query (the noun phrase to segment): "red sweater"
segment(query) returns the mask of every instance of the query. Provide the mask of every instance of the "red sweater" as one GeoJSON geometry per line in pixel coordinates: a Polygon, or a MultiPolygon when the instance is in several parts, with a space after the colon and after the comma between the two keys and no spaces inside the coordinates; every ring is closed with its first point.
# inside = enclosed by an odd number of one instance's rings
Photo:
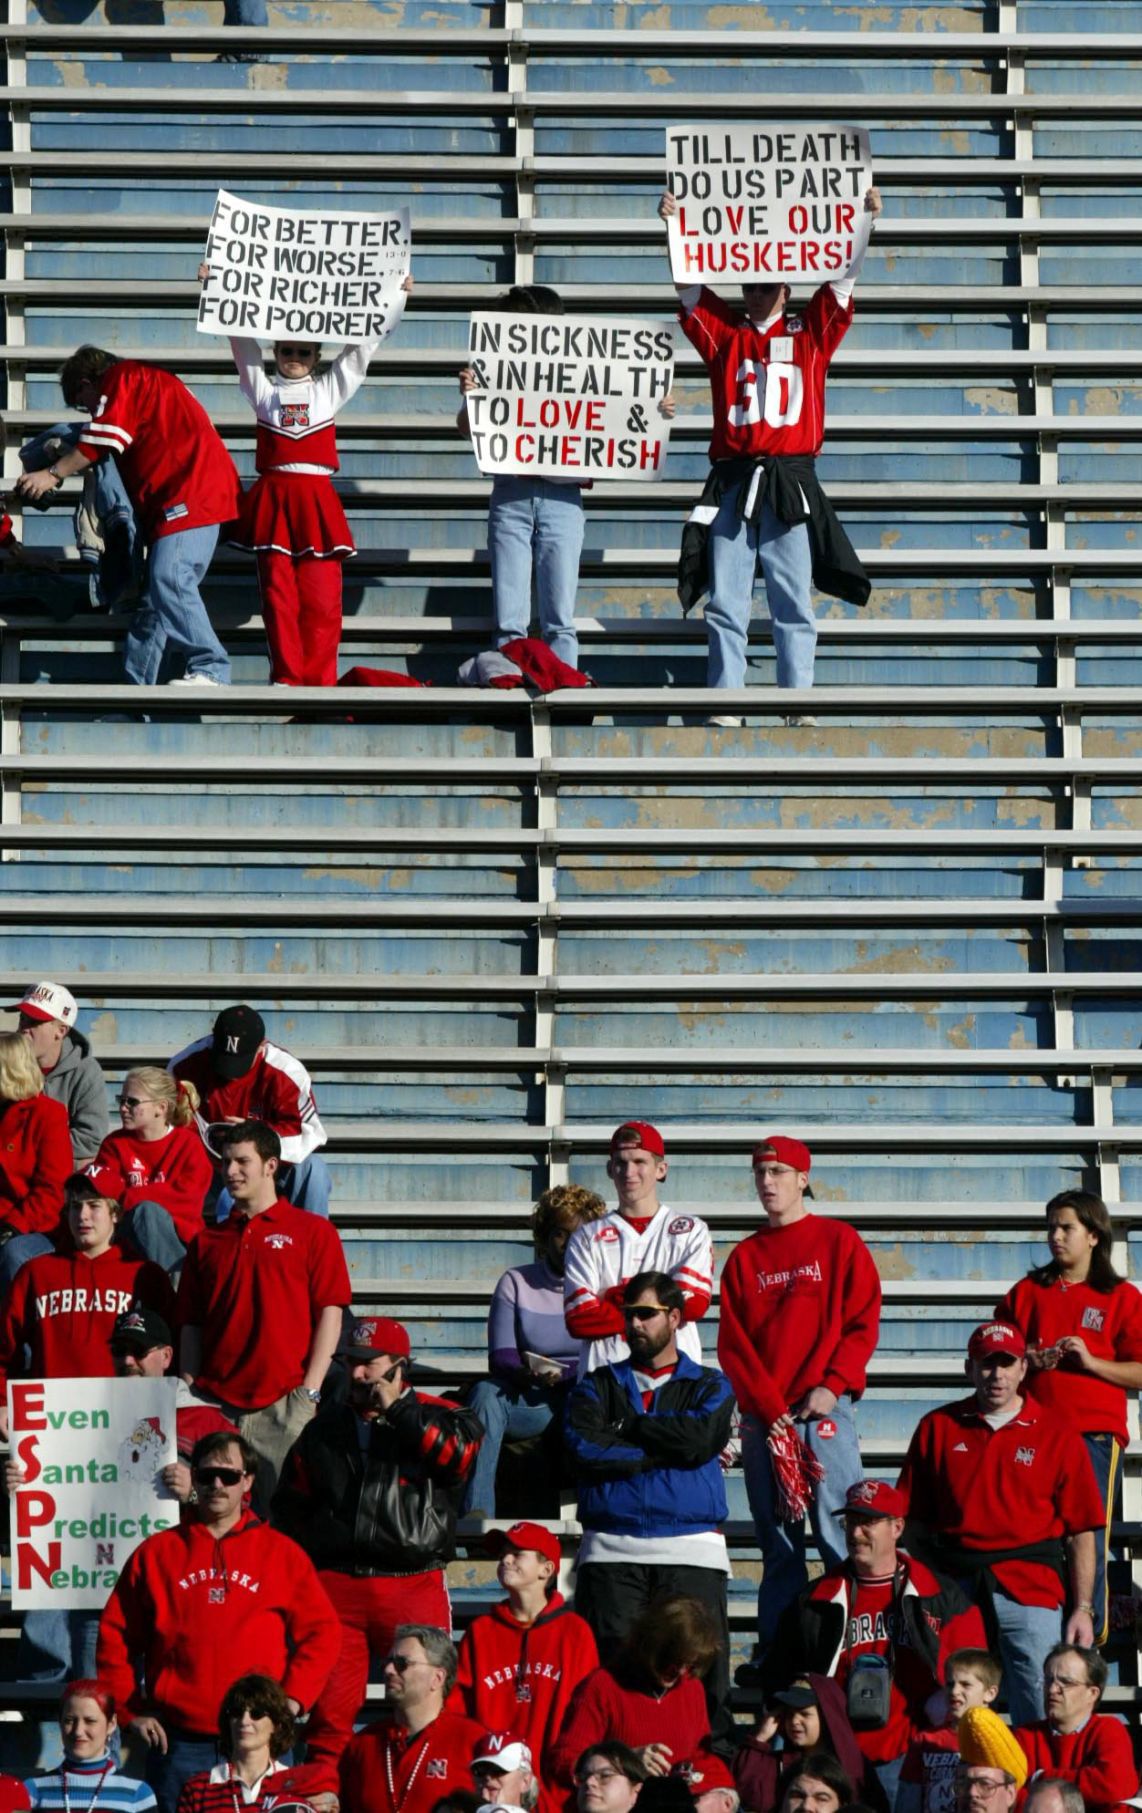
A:
{"type": "Polygon", "coordinates": [[[709,1721],[705,1693],[701,1680],[688,1678],[667,1689],[654,1692],[649,1687],[626,1682],[608,1668],[599,1667],[581,1683],[573,1699],[556,1742],[550,1752],[549,1772],[562,1787],[570,1788],[575,1764],[585,1750],[604,1739],[618,1740],[635,1749],[657,1742],[670,1747],[672,1764],[688,1761],[709,1738],[709,1721]]]}
{"type": "Polygon", "coordinates": [[[250,1671],[269,1675],[306,1709],[312,1706],[340,1652],[341,1626],[308,1558],[296,1544],[247,1512],[220,1541],[199,1521],[181,1524],[146,1538],[130,1556],[100,1616],[96,1673],[118,1702],[121,1723],[152,1711],[171,1729],[207,1737],[216,1735],[221,1699],[237,1677],[250,1671]],[[144,1698],[136,1687],[136,1663],[142,1661],[147,1690],[144,1698]]]}
{"type": "Polygon", "coordinates": [[[0,1403],[6,1402],[8,1373],[34,1378],[113,1377],[114,1369],[109,1343],[116,1318],[135,1305],[145,1305],[172,1323],[174,1296],[167,1274],[158,1266],[113,1245],[94,1260],[70,1248],[66,1253],[43,1254],[27,1262],[15,1276],[0,1323],[0,1403]],[[23,1367],[24,1346],[30,1350],[30,1367],[23,1367]]]}
{"type": "MultiPolygon", "coordinates": [[[[532,1625],[520,1624],[505,1601],[471,1623],[460,1644],[457,1682],[448,1704],[451,1711],[466,1713],[487,1731],[506,1732],[530,1744],[537,1776],[544,1782],[550,1772],[550,1756],[576,1688],[599,1666],[595,1638],[585,1620],[573,1612],[557,1592],[532,1625]]],[[[538,1805],[548,1813],[563,1805],[563,1796],[544,1787],[538,1805]]]]}
{"type": "Polygon", "coordinates": [[[169,1211],[180,1238],[187,1244],[203,1228],[203,1206],[213,1180],[213,1164],[196,1126],[172,1127],[161,1140],[143,1141],[122,1128],[109,1134],[86,1171],[103,1192],[118,1199],[126,1212],[141,1202],[152,1201],[169,1211]]]}
{"type": "MultiPolygon", "coordinates": [[[[1121,1362],[1142,1362],[1142,1294],[1134,1283],[1124,1281],[1109,1293],[1097,1292],[1087,1284],[1067,1285],[1059,1279],[1045,1286],[1025,1277],[1009,1291],[996,1308],[996,1318],[1016,1324],[1032,1347],[1050,1347],[1065,1335],[1080,1336],[1094,1357],[1121,1362]]],[[[1129,1440],[1126,1415],[1127,1393],[1123,1387],[1096,1378],[1068,1354],[1055,1369],[1027,1371],[1024,1390],[1046,1413],[1059,1415],[1082,1433],[1110,1432],[1123,1447],[1129,1440]]]]}
{"type": "Polygon", "coordinates": [[[0,1221],[19,1232],[53,1233],[61,1220],[64,1184],[75,1169],[66,1106],[42,1093],[26,1100],[5,1106],[0,1114],[0,1221]]]}
{"type": "Polygon", "coordinates": [[[352,1740],[342,1755],[340,1766],[340,1802],[347,1813],[429,1813],[439,1800],[460,1790],[473,1792],[470,1765],[486,1736],[483,1726],[446,1710],[412,1738],[402,1726],[386,1723],[369,1726],[352,1740]],[[390,1778],[396,1793],[389,1793],[390,1778]]]}
{"type": "Polygon", "coordinates": [[[1029,1761],[1029,1788],[1036,1772],[1074,1782],[1081,1792],[1088,1813],[1127,1813],[1120,1804],[1138,1793],[1139,1780],[1129,1733],[1115,1717],[1094,1713],[1080,1731],[1066,1735],[1054,1732],[1046,1720],[1016,1730],[1014,1734],[1029,1761]]]}
{"type": "Polygon", "coordinates": [[[769,1426],[811,1388],[823,1385],[839,1396],[847,1392],[859,1397],[864,1388],[868,1362],[876,1346],[881,1298],[880,1281],[868,1247],[848,1223],[811,1214],[781,1228],[765,1226],[734,1248],[722,1274],[718,1357],[742,1411],[769,1426]]]}

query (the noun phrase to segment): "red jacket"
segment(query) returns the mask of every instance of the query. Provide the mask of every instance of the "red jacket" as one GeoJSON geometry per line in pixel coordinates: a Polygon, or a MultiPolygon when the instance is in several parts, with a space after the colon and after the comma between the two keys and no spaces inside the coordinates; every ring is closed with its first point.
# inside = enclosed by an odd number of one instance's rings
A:
{"type": "Polygon", "coordinates": [[[62,1216],[64,1183],[75,1169],[66,1106],[43,1093],[5,1107],[0,1114],[0,1221],[20,1232],[54,1233],[62,1216]]]}
{"type": "Polygon", "coordinates": [[[877,1344],[881,1295],[879,1277],[866,1244],[848,1223],[812,1214],[778,1229],[765,1226],[734,1248],[722,1274],[718,1357],[742,1411],[769,1426],[812,1387],[824,1385],[838,1396],[849,1393],[858,1398],[864,1389],[868,1362],[877,1344]]]}
{"type": "Polygon", "coordinates": [[[468,1719],[446,1711],[411,1739],[403,1726],[387,1723],[369,1726],[354,1738],[343,1753],[340,1765],[340,1802],[346,1813],[429,1813],[439,1800],[460,1790],[472,1793],[471,1760],[480,1753],[485,1728],[468,1719]],[[395,1794],[389,1792],[390,1774],[395,1794]]]}
{"type": "MultiPolygon", "coordinates": [[[[487,1731],[508,1732],[529,1744],[540,1782],[547,1778],[551,1753],[576,1688],[599,1667],[596,1641],[589,1626],[556,1592],[532,1625],[519,1623],[506,1601],[471,1622],[459,1646],[459,1671],[448,1709],[469,1715],[487,1731]]],[[[538,1806],[553,1813],[565,1797],[543,1788],[538,1806]]]]}
{"type": "Polygon", "coordinates": [[[70,1248],[64,1253],[50,1253],[33,1258],[17,1271],[0,1322],[0,1403],[6,1402],[8,1373],[15,1371],[17,1377],[46,1378],[113,1377],[114,1367],[109,1343],[116,1318],[136,1304],[147,1306],[172,1323],[174,1296],[167,1274],[158,1266],[114,1245],[94,1260],[70,1248]],[[22,1365],[25,1345],[30,1350],[30,1367],[22,1365]]]}
{"type": "Polygon", "coordinates": [[[198,1123],[203,1132],[212,1124],[231,1118],[256,1119],[272,1127],[281,1140],[283,1164],[298,1164],[326,1143],[327,1135],[320,1120],[308,1072],[292,1054],[266,1040],[262,1042],[247,1073],[236,1079],[218,1076],[213,1069],[213,1037],[208,1035],[175,1055],[168,1068],[177,1079],[194,1083],[200,1098],[198,1123]]]}
{"type": "Polygon", "coordinates": [[[174,374],[141,362],[120,359],[99,376],[100,400],[77,446],[90,461],[112,454],[148,544],[168,534],[237,519],[243,490],[235,466],[203,406],[174,374]]]}
{"type": "Polygon", "coordinates": [[[218,1541],[201,1521],[183,1523],[149,1537],[129,1556],[100,1618],[96,1673],[118,1702],[122,1723],[146,1711],[156,1713],[172,1730],[204,1736],[216,1736],[220,1703],[232,1682],[247,1671],[268,1674],[307,1710],[315,1702],[341,1650],[340,1622],[307,1557],[293,1542],[245,1511],[237,1524],[218,1541]],[[143,1663],[145,1692],[136,1688],[136,1662],[143,1663]]]}
{"type": "Polygon", "coordinates": [[[172,1127],[161,1140],[143,1141],[122,1128],[109,1134],[86,1172],[103,1192],[118,1199],[126,1212],[145,1200],[155,1202],[168,1211],[180,1238],[187,1244],[203,1227],[203,1205],[213,1181],[213,1165],[196,1126],[172,1127]]]}
{"type": "Polygon", "coordinates": [[[1128,1813],[1120,1804],[1138,1794],[1139,1778],[1128,1730],[1115,1717],[1094,1713],[1079,1731],[1068,1735],[1054,1732],[1046,1719],[1016,1730],[1014,1734],[1029,1761],[1028,1790],[1036,1774],[1060,1778],[1077,1784],[1088,1813],[1128,1813]]]}
{"type": "Polygon", "coordinates": [[[690,1677],[665,1690],[652,1691],[649,1685],[626,1680],[608,1668],[600,1667],[587,1677],[576,1692],[550,1756],[550,1773],[559,1784],[569,1789],[575,1764],[584,1751],[605,1739],[618,1740],[635,1749],[656,1742],[670,1747],[673,1764],[688,1761],[709,1738],[709,1721],[703,1682],[690,1677]]]}

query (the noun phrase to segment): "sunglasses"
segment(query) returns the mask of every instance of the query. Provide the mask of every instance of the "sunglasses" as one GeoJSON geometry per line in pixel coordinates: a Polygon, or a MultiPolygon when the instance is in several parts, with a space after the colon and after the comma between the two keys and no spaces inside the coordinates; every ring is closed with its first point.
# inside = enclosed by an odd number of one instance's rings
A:
{"type": "Polygon", "coordinates": [[[194,1476],[198,1482],[208,1486],[218,1484],[226,1486],[233,1486],[239,1483],[244,1476],[243,1471],[239,1468],[222,1466],[197,1468],[194,1476]]]}
{"type": "Polygon", "coordinates": [[[622,1313],[625,1320],[639,1322],[647,1322],[659,1315],[669,1313],[661,1306],[656,1305],[652,1306],[644,1306],[624,1307],[622,1313]]]}
{"type": "Polygon", "coordinates": [[[146,1104],[150,1099],[126,1095],[122,1095],[117,1098],[119,1107],[135,1108],[140,1105],[146,1104]]]}
{"type": "Polygon", "coordinates": [[[419,1659],[399,1654],[392,1654],[385,1658],[382,1666],[391,1667],[402,1676],[409,1668],[418,1664],[419,1659]]]}

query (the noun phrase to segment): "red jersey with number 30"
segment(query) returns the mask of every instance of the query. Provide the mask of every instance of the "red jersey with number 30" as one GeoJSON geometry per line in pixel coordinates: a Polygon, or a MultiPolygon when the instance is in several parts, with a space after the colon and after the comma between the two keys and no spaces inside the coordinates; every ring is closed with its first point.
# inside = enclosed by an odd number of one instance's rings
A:
{"type": "Polygon", "coordinates": [[[802,316],[781,315],[764,332],[704,286],[693,309],[680,312],[681,327],[709,369],[714,423],[709,455],[711,460],[766,454],[812,456],[820,450],[825,429],[825,385],[829,362],[853,320],[853,301],[842,302],[828,283],[816,291],[802,316]]]}

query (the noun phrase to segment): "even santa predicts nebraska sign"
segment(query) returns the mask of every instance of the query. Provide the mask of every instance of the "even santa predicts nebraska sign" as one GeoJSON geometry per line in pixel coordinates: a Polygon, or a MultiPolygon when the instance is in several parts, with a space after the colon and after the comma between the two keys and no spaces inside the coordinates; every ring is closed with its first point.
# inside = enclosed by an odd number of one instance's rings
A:
{"type": "Polygon", "coordinates": [[[466,397],[469,429],[481,473],[653,481],[661,475],[669,438],[669,422],[659,407],[671,390],[674,343],[673,328],[651,321],[605,317],[521,315],[497,312],[479,312],[471,316],[468,363],[477,385],[466,397]]]}
{"type": "Polygon", "coordinates": [[[679,207],[668,223],[672,276],[679,285],[765,283],[841,280],[853,269],[867,246],[872,217],[864,209],[864,197],[873,180],[869,142],[865,129],[830,125],[734,126],[668,127],[666,135],[667,184],[679,207]]]}
{"type": "Polygon", "coordinates": [[[12,1522],[12,1603],[16,1609],[101,1609],[131,1552],[149,1535],[178,1523],[179,1505],[161,1483],[161,1470],[177,1458],[175,1431],[176,1380],[139,1378],[135,1379],[59,1379],[12,1382],[9,1387],[11,1455],[24,1468],[24,1480],[15,1493],[12,1522]]]}

